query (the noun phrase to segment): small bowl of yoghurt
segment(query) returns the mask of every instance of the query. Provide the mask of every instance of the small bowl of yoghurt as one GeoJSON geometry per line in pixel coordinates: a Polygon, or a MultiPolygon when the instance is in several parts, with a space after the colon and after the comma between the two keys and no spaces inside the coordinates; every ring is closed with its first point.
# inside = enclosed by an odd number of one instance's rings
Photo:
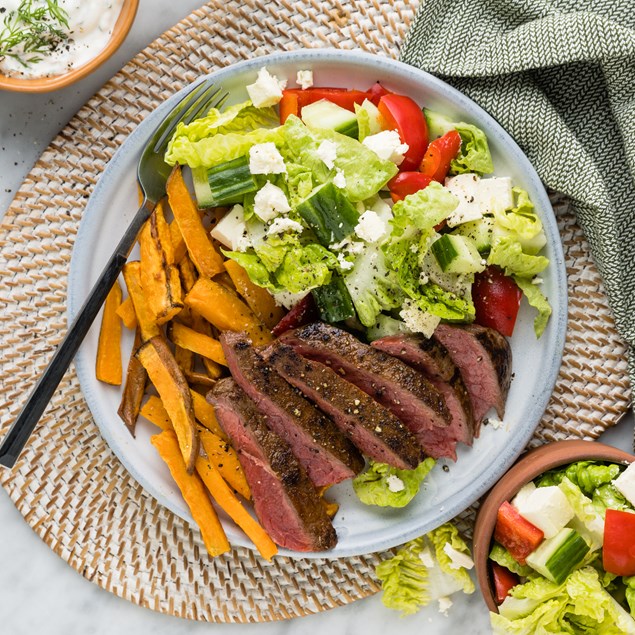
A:
{"type": "Polygon", "coordinates": [[[127,35],[134,20],[138,6],[138,0],[0,0],[0,89],[27,92],[48,92],[71,84],[90,73],[108,59],[119,47],[127,35]]]}

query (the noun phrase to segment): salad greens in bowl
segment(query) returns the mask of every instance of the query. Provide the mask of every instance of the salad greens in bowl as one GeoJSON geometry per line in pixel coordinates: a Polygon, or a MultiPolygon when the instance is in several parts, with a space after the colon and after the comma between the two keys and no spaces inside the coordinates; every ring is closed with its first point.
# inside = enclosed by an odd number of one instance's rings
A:
{"type": "MultiPolygon", "coordinates": [[[[333,520],[338,542],[328,556],[339,557],[378,551],[407,542],[441,526],[489,489],[524,449],[546,407],[558,373],[564,342],[567,307],[565,270],[558,229],[549,200],[536,173],[513,139],[488,115],[458,91],[430,75],[390,59],[349,51],[307,50],[262,57],[216,71],[210,77],[230,96],[224,106],[176,129],[165,160],[184,167],[199,209],[225,208],[210,232],[223,256],[241,265],[252,283],[267,290],[286,311],[285,329],[321,319],[323,334],[346,333],[348,345],[360,347],[400,335],[429,338],[443,327],[478,324],[496,334],[506,349],[503,399],[490,401],[464,438],[432,446],[416,469],[399,469],[372,460],[368,471],[328,489],[340,508],[333,520]],[[492,405],[499,415],[487,414],[492,405]]],[[[180,95],[175,95],[144,120],[113,158],[96,187],[83,218],[71,263],[69,314],[74,315],[135,208],[134,168],[146,138],[180,95]]],[[[99,333],[93,328],[76,359],[82,389],[103,435],[133,476],[161,503],[188,521],[191,513],[150,443],[153,427],[140,418],[134,440],[116,417],[122,389],[95,381],[94,366],[99,333]]],[[[222,517],[230,544],[250,546],[244,535],[222,517]]],[[[127,333],[124,348],[132,348],[132,334],[127,333]]],[[[298,555],[282,548],[281,555],[298,555]]]]}

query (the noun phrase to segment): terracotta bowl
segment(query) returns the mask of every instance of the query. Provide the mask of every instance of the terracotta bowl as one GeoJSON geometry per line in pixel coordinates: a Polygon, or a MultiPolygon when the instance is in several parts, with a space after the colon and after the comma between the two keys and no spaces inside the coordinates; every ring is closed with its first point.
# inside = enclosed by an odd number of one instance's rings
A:
{"type": "Polygon", "coordinates": [[[92,72],[114,54],[126,37],[133,23],[137,11],[139,0],[124,0],[121,11],[110,39],[105,48],[89,61],[83,65],[68,72],[59,75],[42,78],[25,78],[11,77],[0,74],[0,89],[5,89],[10,91],[39,93],[53,91],[69,85],[77,81],[92,72]]]}
{"type": "Polygon", "coordinates": [[[551,443],[529,452],[505,474],[491,490],[480,508],[474,529],[473,550],[476,575],[484,600],[491,611],[498,612],[488,561],[499,506],[506,501],[510,501],[525,484],[548,470],[581,460],[600,460],[618,463],[630,463],[635,461],[635,456],[613,447],[597,442],[576,440],[551,443]]]}

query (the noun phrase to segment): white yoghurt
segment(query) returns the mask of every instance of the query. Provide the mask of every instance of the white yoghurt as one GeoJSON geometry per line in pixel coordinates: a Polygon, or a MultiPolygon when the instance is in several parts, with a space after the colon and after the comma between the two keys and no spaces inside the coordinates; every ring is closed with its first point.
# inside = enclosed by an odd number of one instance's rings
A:
{"type": "MultiPolygon", "coordinates": [[[[9,57],[0,60],[0,73],[19,78],[38,78],[59,75],[81,66],[93,59],[106,47],[122,9],[123,0],[59,0],[58,4],[68,15],[68,29],[62,26],[60,30],[68,33],[68,40],[62,41],[55,50],[46,52],[40,61],[24,66],[16,59],[9,57]]],[[[22,0],[0,0],[0,30],[4,18],[10,11],[16,11],[22,0]]],[[[36,0],[34,6],[44,5],[47,3],[36,0]]]]}

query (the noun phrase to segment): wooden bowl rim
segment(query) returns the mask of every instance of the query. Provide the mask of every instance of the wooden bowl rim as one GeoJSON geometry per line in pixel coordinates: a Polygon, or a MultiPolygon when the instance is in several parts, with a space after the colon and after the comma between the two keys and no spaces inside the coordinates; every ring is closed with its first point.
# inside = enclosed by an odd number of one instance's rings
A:
{"type": "Polygon", "coordinates": [[[0,89],[4,89],[17,92],[39,93],[57,90],[72,84],[89,74],[113,55],[125,39],[133,23],[138,8],[139,0],[124,0],[120,13],[109,41],[102,51],[83,65],[69,72],[49,77],[24,79],[0,74],[0,89]]]}
{"type": "Polygon", "coordinates": [[[473,547],[473,555],[477,580],[484,600],[490,611],[498,612],[489,572],[488,558],[498,510],[502,503],[509,500],[527,483],[548,470],[580,460],[600,460],[618,463],[630,463],[635,461],[635,456],[617,448],[599,442],[578,440],[552,442],[530,451],[507,472],[490,491],[479,510],[474,530],[473,547]]]}

